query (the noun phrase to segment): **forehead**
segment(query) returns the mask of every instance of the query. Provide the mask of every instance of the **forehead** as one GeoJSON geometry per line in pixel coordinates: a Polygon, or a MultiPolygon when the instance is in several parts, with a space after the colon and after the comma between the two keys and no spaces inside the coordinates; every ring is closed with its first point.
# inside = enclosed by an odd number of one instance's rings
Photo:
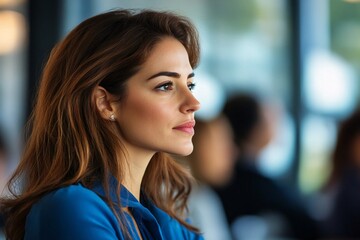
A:
{"type": "Polygon", "coordinates": [[[174,38],[166,37],[158,42],[154,47],[143,65],[143,68],[147,68],[149,70],[171,70],[172,68],[177,69],[181,68],[190,71],[192,70],[189,60],[188,54],[185,48],[179,41],[174,38]]]}

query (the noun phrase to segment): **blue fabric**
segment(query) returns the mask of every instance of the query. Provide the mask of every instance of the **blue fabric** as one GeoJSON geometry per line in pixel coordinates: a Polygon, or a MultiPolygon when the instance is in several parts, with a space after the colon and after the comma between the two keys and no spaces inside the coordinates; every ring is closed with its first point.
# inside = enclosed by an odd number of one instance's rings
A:
{"type": "MultiPolygon", "coordinates": [[[[50,192],[33,205],[26,219],[25,234],[25,240],[61,240],[73,239],[80,240],[99,239],[103,240],[126,239],[118,223],[115,215],[107,204],[102,200],[100,196],[104,196],[104,190],[100,184],[95,186],[93,189],[89,189],[80,184],[75,184],[50,192]]],[[[122,186],[120,196],[122,207],[127,207],[132,214],[138,226],[143,239],[169,240],[171,239],[202,240],[203,237],[187,229],[176,220],[150,202],[146,197],[141,196],[141,203],[124,187],[122,186]]],[[[130,232],[131,238],[135,240],[140,239],[138,235],[133,221],[130,215],[125,212],[123,216],[126,220],[127,228],[130,232]]],[[[111,190],[110,195],[112,201],[117,202],[116,187],[116,180],[110,181],[111,190]]]]}

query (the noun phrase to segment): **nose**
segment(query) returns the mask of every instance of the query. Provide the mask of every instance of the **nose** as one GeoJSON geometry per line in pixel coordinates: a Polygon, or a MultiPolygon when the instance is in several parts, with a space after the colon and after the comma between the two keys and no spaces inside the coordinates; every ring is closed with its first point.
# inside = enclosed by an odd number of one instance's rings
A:
{"type": "Polygon", "coordinates": [[[186,89],[182,95],[183,95],[183,101],[181,105],[181,112],[186,113],[191,113],[195,112],[200,109],[200,103],[195,97],[191,91],[187,88],[186,89]]]}

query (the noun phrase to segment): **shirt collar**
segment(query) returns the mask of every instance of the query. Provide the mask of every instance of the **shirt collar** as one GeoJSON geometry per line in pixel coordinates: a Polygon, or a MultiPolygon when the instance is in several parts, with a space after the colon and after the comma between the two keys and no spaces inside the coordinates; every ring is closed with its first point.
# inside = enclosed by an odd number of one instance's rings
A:
{"type": "MultiPolygon", "coordinates": [[[[120,196],[121,206],[124,207],[137,207],[141,206],[141,204],[136,198],[125,186],[121,184],[120,189],[120,196]]],[[[108,181],[109,187],[109,196],[111,200],[115,203],[118,203],[119,198],[118,197],[118,183],[117,179],[113,176],[110,176],[108,181]]],[[[103,197],[107,196],[106,195],[105,189],[100,181],[97,181],[92,189],[92,190],[103,197]]]]}

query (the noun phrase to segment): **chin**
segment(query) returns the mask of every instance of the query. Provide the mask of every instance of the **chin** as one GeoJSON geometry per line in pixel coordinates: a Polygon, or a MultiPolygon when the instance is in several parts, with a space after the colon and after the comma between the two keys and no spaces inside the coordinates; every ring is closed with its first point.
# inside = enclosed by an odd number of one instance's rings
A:
{"type": "Polygon", "coordinates": [[[193,151],[193,147],[187,149],[183,149],[176,151],[171,152],[171,154],[182,156],[184,157],[190,155],[193,151]]]}

